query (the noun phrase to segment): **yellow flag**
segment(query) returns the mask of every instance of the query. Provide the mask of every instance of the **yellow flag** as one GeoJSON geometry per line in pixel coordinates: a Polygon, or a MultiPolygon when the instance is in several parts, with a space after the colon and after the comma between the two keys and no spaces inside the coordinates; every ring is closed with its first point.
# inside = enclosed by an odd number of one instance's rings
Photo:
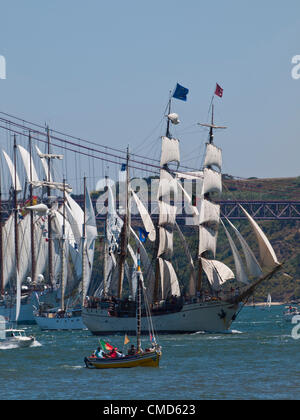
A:
{"type": "Polygon", "coordinates": [[[128,334],[125,334],[124,343],[124,345],[128,344],[130,341],[127,335],[128,334]]]}

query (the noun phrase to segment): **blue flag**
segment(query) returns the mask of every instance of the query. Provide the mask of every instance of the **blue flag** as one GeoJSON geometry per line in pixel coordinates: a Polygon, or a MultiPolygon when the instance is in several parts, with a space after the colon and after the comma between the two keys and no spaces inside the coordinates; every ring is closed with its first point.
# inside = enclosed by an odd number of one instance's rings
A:
{"type": "Polygon", "coordinates": [[[121,171],[126,171],[127,167],[127,164],[123,163],[121,167],[121,171]]]}
{"type": "Polygon", "coordinates": [[[177,85],[175,89],[173,94],[173,98],[179,99],[180,100],[187,101],[187,96],[189,92],[189,89],[186,88],[177,83],[177,85]]]}
{"type": "Polygon", "coordinates": [[[149,234],[150,233],[145,230],[141,228],[139,228],[139,238],[142,243],[145,243],[149,234]]]}

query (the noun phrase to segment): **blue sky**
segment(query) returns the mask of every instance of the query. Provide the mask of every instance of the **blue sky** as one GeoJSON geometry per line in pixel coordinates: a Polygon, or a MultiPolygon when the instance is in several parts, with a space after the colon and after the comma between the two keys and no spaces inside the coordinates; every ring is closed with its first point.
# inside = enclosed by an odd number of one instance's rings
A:
{"type": "MultiPolygon", "coordinates": [[[[182,123],[174,132],[181,140],[183,164],[194,167],[200,166],[207,134],[195,126],[198,121],[207,121],[208,108],[217,81],[224,89],[224,97],[215,99],[217,122],[228,125],[228,131],[216,134],[215,141],[224,151],[224,172],[243,177],[279,177],[300,176],[300,81],[291,78],[292,57],[300,53],[300,0],[276,1],[219,0],[204,1],[200,0],[172,1],[114,0],[107,2],[100,0],[53,0],[49,1],[29,0],[12,0],[1,4],[0,27],[0,54],[5,56],[7,64],[7,80],[0,80],[0,110],[40,123],[48,122],[51,127],[104,144],[124,148],[129,144],[132,151],[158,158],[160,145],[159,136],[163,134],[164,126],[161,122],[170,89],[178,82],[190,89],[187,103],[173,101],[173,108],[180,116],[182,123]]],[[[97,162],[92,172],[96,178],[102,174],[103,166],[97,162]]],[[[90,174],[91,166],[83,159],[80,168],[90,174]]]]}

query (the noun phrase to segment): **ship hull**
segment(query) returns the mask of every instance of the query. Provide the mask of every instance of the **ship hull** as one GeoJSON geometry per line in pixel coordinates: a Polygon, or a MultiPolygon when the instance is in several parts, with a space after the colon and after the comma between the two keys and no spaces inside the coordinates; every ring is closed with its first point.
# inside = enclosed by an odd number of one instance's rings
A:
{"type": "MultiPolygon", "coordinates": [[[[35,324],[35,322],[33,314],[33,306],[31,302],[27,303],[21,304],[20,310],[20,314],[18,319],[18,323],[21,324],[26,325],[31,325],[35,324]]],[[[16,319],[16,305],[13,305],[10,309],[10,307],[1,306],[0,309],[0,317],[4,317],[5,319],[14,320],[16,319]]]]}
{"type": "MultiPolygon", "coordinates": [[[[152,314],[153,321],[155,330],[160,333],[168,333],[172,334],[179,333],[192,333],[200,331],[207,332],[224,332],[228,331],[241,305],[224,302],[210,302],[208,303],[197,303],[184,305],[180,311],[172,313],[165,313],[158,315],[152,314]]],[[[135,333],[136,329],[136,321],[134,317],[118,317],[110,316],[107,309],[96,309],[84,308],[82,315],[83,322],[90,331],[95,335],[101,335],[119,333],[135,333]]],[[[142,334],[148,334],[148,323],[146,317],[142,317],[142,334]]]]}
{"type": "Polygon", "coordinates": [[[35,321],[39,327],[43,330],[81,330],[86,329],[86,327],[83,323],[82,321],[82,317],[62,318],[51,318],[36,316],[35,321]]]}

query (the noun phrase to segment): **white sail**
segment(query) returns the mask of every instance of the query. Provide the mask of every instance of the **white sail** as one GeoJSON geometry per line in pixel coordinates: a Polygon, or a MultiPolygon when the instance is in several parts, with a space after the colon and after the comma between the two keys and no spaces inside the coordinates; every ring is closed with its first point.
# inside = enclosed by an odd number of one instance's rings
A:
{"type": "Polygon", "coordinates": [[[252,276],[259,277],[262,275],[262,270],[254,254],[249,246],[243,237],[235,226],[231,223],[229,219],[225,218],[230,225],[234,231],[241,244],[246,261],[248,271],[252,276]]]}
{"type": "Polygon", "coordinates": [[[160,240],[159,242],[158,257],[163,256],[165,257],[163,258],[169,258],[172,256],[173,252],[173,232],[166,229],[160,226],[159,231],[159,236],[160,240]]]}
{"type": "Polygon", "coordinates": [[[204,199],[205,200],[201,200],[200,216],[199,219],[200,224],[205,224],[203,223],[212,224],[217,224],[218,226],[220,219],[220,205],[216,204],[204,199]]]}
{"type": "Polygon", "coordinates": [[[268,239],[262,230],[251,216],[247,212],[242,206],[240,206],[250,222],[257,239],[259,247],[260,258],[261,266],[271,270],[280,264],[277,259],[276,255],[273,248],[268,239]]]}
{"type": "Polygon", "coordinates": [[[31,222],[29,214],[26,214],[25,217],[18,222],[18,229],[19,251],[19,277],[22,284],[27,277],[31,269],[32,254],[31,253],[31,222]]]}
{"type": "Polygon", "coordinates": [[[157,198],[158,200],[162,200],[168,202],[170,202],[171,198],[175,201],[177,200],[177,191],[178,193],[177,184],[177,180],[167,171],[161,168],[160,173],[160,178],[158,190],[158,194],[157,198]]]}
{"type": "Polygon", "coordinates": [[[180,288],[177,276],[175,271],[171,263],[168,261],[159,258],[160,275],[161,281],[161,299],[163,300],[169,296],[171,295],[176,296],[180,296],[181,292],[180,293],[180,288]]]}
{"type": "Polygon", "coordinates": [[[130,225],[130,229],[137,246],[140,249],[141,261],[143,268],[143,272],[145,280],[146,278],[147,284],[147,295],[150,301],[153,295],[153,291],[155,278],[155,274],[150,260],[148,256],[148,254],[143,244],[140,240],[138,236],[131,226],[130,225]]]}
{"type": "Polygon", "coordinates": [[[201,258],[202,267],[210,283],[214,290],[220,290],[221,286],[227,281],[235,278],[234,274],[231,269],[224,264],[216,260],[208,260],[204,258],[201,258]]]}
{"type": "Polygon", "coordinates": [[[36,256],[36,271],[37,275],[44,273],[46,269],[48,261],[48,246],[46,240],[46,223],[45,219],[35,216],[34,227],[35,242],[36,256]]]}
{"type": "Polygon", "coordinates": [[[215,258],[216,253],[216,250],[218,233],[217,231],[207,226],[204,226],[200,225],[199,228],[199,256],[200,258],[203,254],[203,253],[207,251],[211,251],[215,258]]]}
{"type": "Polygon", "coordinates": [[[97,236],[97,231],[96,220],[91,198],[89,193],[86,188],[86,202],[85,206],[86,208],[86,262],[85,266],[86,270],[86,278],[84,282],[85,288],[83,292],[85,296],[89,288],[92,273],[94,258],[94,254],[95,244],[97,236]]]}
{"type": "Polygon", "coordinates": [[[162,137],[162,151],[160,164],[162,167],[166,165],[171,162],[176,162],[179,166],[180,160],[179,141],[176,139],[171,139],[167,137],[162,137]]]}
{"type": "Polygon", "coordinates": [[[3,270],[4,286],[5,288],[12,278],[15,272],[15,266],[14,233],[14,215],[10,215],[8,219],[5,223],[2,230],[3,234],[3,270]]]}
{"type": "Polygon", "coordinates": [[[43,157],[42,158],[43,154],[40,151],[38,147],[36,146],[35,145],[37,153],[41,160],[42,164],[45,174],[45,179],[52,183],[53,181],[52,175],[50,171],[50,179],[48,179],[49,177],[49,173],[48,164],[47,160],[43,157]]]}
{"type": "Polygon", "coordinates": [[[204,164],[204,167],[217,166],[221,171],[222,167],[222,153],[221,149],[220,149],[213,144],[207,143],[206,146],[206,152],[204,164]]]}
{"type": "Polygon", "coordinates": [[[31,157],[29,152],[24,148],[22,146],[18,145],[18,148],[24,165],[28,181],[32,181],[35,182],[39,181],[38,177],[34,164],[32,157],[31,157]]]}
{"type": "Polygon", "coordinates": [[[8,167],[11,177],[13,188],[18,192],[22,191],[22,190],[18,175],[16,174],[15,173],[15,168],[14,164],[10,158],[6,153],[4,150],[2,151],[8,167]],[[15,180],[16,177],[16,182],[15,180]]]}
{"type": "Polygon", "coordinates": [[[131,192],[136,204],[142,219],[145,229],[148,233],[148,238],[151,242],[155,241],[156,237],[156,231],[154,225],[150,216],[147,210],[135,192],[131,189],[131,192]]]}
{"type": "Polygon", "coordinates": [[[204,180],[203,191],[203,195],[210,192],[216,192],[221,193],[222,191],[222,177],[221,173],[211,170],[213,169],[205,168],[204,171],[204,180]]]}
{"type": "Polygon", "coordinates": [[[21,286],[22,282],[18,272],[18,270],[16,270],[16,316],[15,320],[17,323],[19,318],[21,306],[21,286]]]}
{"type": "Polygon", "coordinates": [[[187,258],[190,269],[189,295],[191,296],[195,296],[196,294],[196,273],[194,263],[188,245],[184,236],[180,228],[176,222],[175,224],[176,228],[178,232],[183,248],[187,258]]]}
{"type": "Polygon", "coordinates": [[[234,242],[230,234],[226,228],[223,222],[221,221],[223,226],[230,245],[233,255],[235,264],[236,272],[236,280],[245,284],[249,284],[249,280],[245,270],[244,265],[234,242]]]}
{"type": "Polygon", "coordinates": [[[174,225],[176,221],[176,217],[177,207],[174,206],[167,203],[163,201],[159,201],[159,226],[164,226],[162,227],[170,226],[170,227],[174,226],[174,225]]]}

